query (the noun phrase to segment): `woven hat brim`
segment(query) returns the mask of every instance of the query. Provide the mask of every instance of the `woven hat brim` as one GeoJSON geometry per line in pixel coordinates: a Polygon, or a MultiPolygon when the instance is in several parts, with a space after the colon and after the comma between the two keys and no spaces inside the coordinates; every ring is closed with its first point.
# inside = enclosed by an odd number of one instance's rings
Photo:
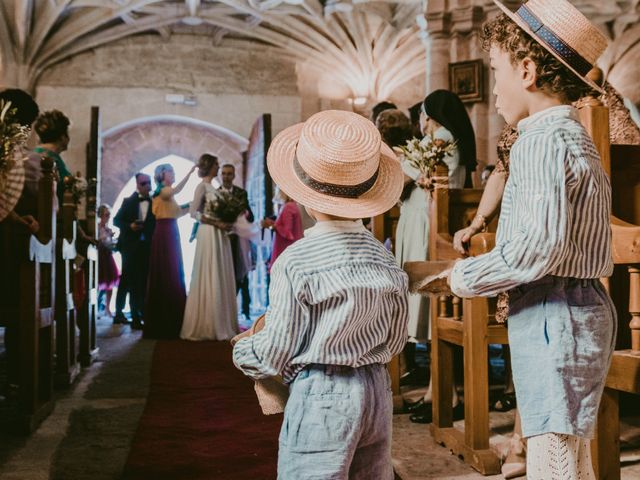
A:
{"type": "Polygon", "coordinates": [[[0,221],[4,220],[7,216],[15,207],[23,191],[25,176],[24,166],[20,163],[18,163],[11,168],[7,173],[6,178],[0,180],[0,221]]]}
{"type": "Polygon", "coordinates": [[[528,34],[532,37],[544,48],[558,60],[582,80],[594,89],[602,94],[604,91],[602,87],[578,72],[570,65],[557,53],[546,44],[540,37],[540,36],[533,32],[526,22],[504,5],[498,0],[493,0],[496,5],[513,21],[528,34]]]}
{"type": "Polygon", "coordinates": [[[269,172],[274,182],[290,197],[301,204],[323,213],[336,216],[355,219],[376,216],[389,210],[398,202],[403,188],[403,174],[398,159],[390,148],[386,144],[382,143],[378,178],[370,190],[357,198],[345,198],[332,196],[318,192],[303,183],[295,173],[293,165],[296,154],[296,147],[304,124],[300,123],[287,128],[278,134],[272,142],[267,155],[267,163],[269,172]]]}

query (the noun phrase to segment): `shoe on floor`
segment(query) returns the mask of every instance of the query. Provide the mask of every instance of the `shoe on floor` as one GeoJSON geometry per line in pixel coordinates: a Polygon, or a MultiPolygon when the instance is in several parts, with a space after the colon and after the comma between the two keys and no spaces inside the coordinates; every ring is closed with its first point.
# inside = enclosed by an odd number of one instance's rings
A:
{"type": "Polygon", "coordinates": [[[125,325],[131,322],[122,314],[116,314],[114,318],[113,319],[113,324],[121,324],[125,325]]]}
{"type": "MultiPolygon", "coordinates": [[[[432,422],[432,403],[424,403],[423,408],[417,411],[413,414],[409,418],[412,423],[416,423],[427,424],[432,422]]],[[[453,408],[453,420],[456,421],[460,420],[464,418],[464,406],[462,403],[458,403],[458,405],[453,408]]]]}
{"type": "MultiPolygon", "coordinates": [[[[420,398],[419,400],[415,402],[411,402],[403,401],[404,412],[407,413],[415,413],[419,410],[422,409],[425,404],[424,398],[420,398]]],[[[430,406],[430,404],[432,403],[428,402],[430,406]]]]}

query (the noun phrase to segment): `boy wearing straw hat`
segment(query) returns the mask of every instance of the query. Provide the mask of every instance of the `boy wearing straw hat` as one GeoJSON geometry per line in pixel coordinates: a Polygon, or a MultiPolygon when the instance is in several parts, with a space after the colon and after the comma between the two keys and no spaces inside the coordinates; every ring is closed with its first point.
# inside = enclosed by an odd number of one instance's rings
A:
{"type": "Polygon", "coordinates": [[[513,13],[500,3],[496,2],[504,13],[484,26],[485,46],[489,48],[495,82],[496,108],[508,123],[518,127],[519,137],[511,151],[510,175],[504,194],[495,248],[489,254],[456,262],[449,278],[451,289],[458,296],[489,296],[509,291],[509,340],[511,348],[513,374],[524,437],[528,437],[527,476],[531,479],[572,478],[593,479],[588,439],[593,435],[598,408],[615,341],[616,318],[612,302],[598,279],[612,274],[610,215],[610,184],[592,140],[579,122],[576,111],[570,104],[597,86],[587,79],[587,74],[608,43],[595,27],[566,0],[530,0],[513,13]]]}
{"type": "Polygon", "coordinates": [[[292,198],[304,206],[318,224],[304,232],[306,236],[287,249],[271,267],[270,307],[263,330],[236,343],[233,353],[234,364],[254,380],[281,374],[290,391],[279,441],[278,479],[341,479],[382,480],[393,479],[390,450],[392,407],[389,375],[384,364],[403,349],[407,335],[407,277],[386,250],[357,219],[378,215],[388,210],[397,202],[403,187],[403,174],[393,152],[381,140],[379,132],[369,120],[351,112],[325,111],[283,131],[272,142],[268,155],[268,169],[275,183],[292,198]]]}

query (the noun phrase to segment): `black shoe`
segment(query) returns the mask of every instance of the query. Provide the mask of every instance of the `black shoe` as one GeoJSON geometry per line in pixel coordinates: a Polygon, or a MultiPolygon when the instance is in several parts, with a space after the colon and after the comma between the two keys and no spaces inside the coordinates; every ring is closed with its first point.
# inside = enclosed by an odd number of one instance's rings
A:
{"type": "MultiPolygon", "coordinates": [[[[404,409],[405,413],[415,413],[422,408],[426,404],[424,400],[424,398],[420,398],[418,401],[414,402],[404,402],[404,409]]],[[[431,405],[430,401],[428,404],[431,405]]]]}
{"type": "Polygon", "coordinates": [[[400,386],[417,385],[427,385],[428,379],[427,369],[421,368],[414,368],[404,373],[400,378],[400,386]]]}
{"type": "Polygon", "coordinates": [[[127,318],[121,313],[119,314],[117,313],[113,319],[113,324],[128,324],[129,322],[127,318]]]}
{"type": "MultiPolygon", "coordinates": [[[[432,413],[431,404],[423,404],[429,407],[410,415],[410,421],[414,423],[418,423],[425,424],[431,423],[433,418],[432,413]]],[[[464,406],[462,403],[458,403],[458,405],[453,408],[453,421],[463,420],[464,416],[464,406]]]]}
{"type": "Polygon", "coordinates": [[[134,319],[131,326],[132,330],[142,330],[143,328],[143,322],[139,319],[134,319]]]}

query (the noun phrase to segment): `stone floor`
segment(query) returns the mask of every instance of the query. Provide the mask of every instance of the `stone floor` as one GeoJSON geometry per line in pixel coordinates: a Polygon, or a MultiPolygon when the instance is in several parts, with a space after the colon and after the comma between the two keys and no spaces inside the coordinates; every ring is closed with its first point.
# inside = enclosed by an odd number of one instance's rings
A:
{"type": "MultiPolygon", "coordinates": [[[[15,438],[0,432],[0,480],[115,480],[119,478],[139,418],[142,412],[148,387],[148,375],[154,342],[140,340],[140,332],[133,332],[127,326],[113,326],[106,320],[99,325],[100,360],[91,367],[84,370],[73,389],[59,393],[55,411],[34,434],[27,438],[15,438]]],[[[412,424],[406,415],[394,415],[394,467],[402,480],[443,479],[498,479],[502,476],[483,477],[432,440],[427,425],[412,424]]],[[[640,418],[625,418],[622,433],[623,480],[640,479],[640,418]]],[[[492,413],[491,426],[494,433],[491,439],[492,445],[498,452],[509,434],[513,420],[513,413],[492,413]]]]}
{"type": "MultiPolygon", "coordinates": [[[[402,480],[453,479],[465,480],[494,479],[502,479],[502,475],[484,476],[476,472],[455,456],[451,455],[447,449],[435,443],[430,434],[429,425],[414,424],[409,421],[409,415],[395,415],[393,427],[393,448],[394,468],[402,480]]],[[[621,425],[622,471],[622,480],[640,480],[640,417],[624,418],[621,425]]],[[[491,412],[490,425],[493,434],[490,440],[491,446],[501,457],[506,453],[506,442],[513,426],[513,411],[508,413],[491,412]]],[[[458,428],[463,429],[463,421],[453,424],[458,428]]]]}

